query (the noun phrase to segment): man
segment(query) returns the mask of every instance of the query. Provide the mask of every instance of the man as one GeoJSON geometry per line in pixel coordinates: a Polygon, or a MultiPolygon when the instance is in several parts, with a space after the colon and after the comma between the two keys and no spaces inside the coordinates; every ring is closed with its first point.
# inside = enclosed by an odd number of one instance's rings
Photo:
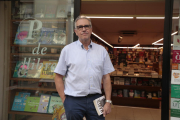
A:
{"type": "Polygon", "coordinates": [[[66,113],[67,120],[82,120],[84,115],[87,120],[105,120],[104,116],[111,112],[111,82],[109,73],[115,70],[114,69],[111,62],[108,54],[104,47],[101,46],[92,42],[90,38],[92,31],[92,27],[91,20],[83,16],[79,16],[75,21],[75,30],[74,30],[76,34],[80,39],[64,47],[62,51],[56,68],[54,72],[56,73],[55,80],[56,88],[63,102],[66,113]],[[93,100],[102,96],[101,93],[101,81],[103,78],[103,84],[106,98],[106,102],[103,111],[103,115],[99,116],[96,111],[95,107],[93,103],[93,100]],[[63,76],[65,76],[65,80],[63,84],[63,76]]]}

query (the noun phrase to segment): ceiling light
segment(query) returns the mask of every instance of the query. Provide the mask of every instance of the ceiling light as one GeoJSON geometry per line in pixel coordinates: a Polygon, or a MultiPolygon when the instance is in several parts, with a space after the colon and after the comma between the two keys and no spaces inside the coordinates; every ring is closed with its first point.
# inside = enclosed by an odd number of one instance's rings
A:
{"type": "Polygon", "coordinates": [[[93,32],[91,33],[95,36],[108,45],[113,48],[113,46],[108,43],[104,40],[94,33],[93,32]]]}
{"type": "Polygon", "coordinates": [[[140,45],[141,44],[138,44],[133,47],[136,47],[140,45]]]}
{"type": "Polygon", "coordinates": [[[175,32],[170,35],[174,35],[178,33],[178,31],[175,32]]]}
{"type": "MultiPolygon", "coordinates": [[[[163,45],[163,43],[155,43],[157,44],[152,44],[155,45],[163,45]]],[[[173,46],[173,44],[170,45],[173,46]]]]}
{"type": "Polygon", "coordinates": [[[136,19],[164,19],[166,17],[136,17],[136,19]]]}
{"type": "Polygon", "coordinates": [[[86,16],[89,18],[105,18],[118,19],[133,19],[135,17],[106,17],[94,16],[86,16]]]}
{"type": "Polygon", "coordinates": [[[125,48],[138,49],[158,49],[160,48],[152,47],[113,47],[116,48],[125,48]]]}

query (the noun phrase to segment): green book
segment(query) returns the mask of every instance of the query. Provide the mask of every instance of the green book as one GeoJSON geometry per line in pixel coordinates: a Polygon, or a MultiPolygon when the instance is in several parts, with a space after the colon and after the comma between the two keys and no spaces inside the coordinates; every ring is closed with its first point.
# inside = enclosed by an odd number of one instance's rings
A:
{"type": "Polygon", "coordinates": [[[54,114],[53,113],[57,110],[55,109],[60,109],[58,108],[63,107],[63,103],[60,97],[55,96],[51,96],[49,103],[48,113],[54,114]]]}
{"type": "Polygon", "coordinates": [[[37,112],[38,110],[40,99],[40,97],[28,97],[26,101],[26,103],[24,111],[31,112],[37,112]]]}

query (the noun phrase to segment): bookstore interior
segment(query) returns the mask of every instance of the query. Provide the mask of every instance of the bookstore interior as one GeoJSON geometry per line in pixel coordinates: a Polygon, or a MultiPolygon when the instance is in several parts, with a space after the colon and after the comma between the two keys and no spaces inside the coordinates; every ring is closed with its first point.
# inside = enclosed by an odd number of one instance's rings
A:
{"type": "MultiPolygon", "coordinates": [[[[50,1],[46,0],[14,0],[10,1],[5,1],[4,5],[0,7],[1,11],[4,7],[4,26],[9,29],[3,30],[5,39],[4,44],[6,49],[5,63],[8,67],[4,71],[6,82],[4,85],[9,89],[4,92],[8,96],[3,98],[4,102],[8,107],[4,108],[8,115],[4,120],[36,120],[37,115],[41,119],[49,118],[53,120],[66,120],[65,112],[62,101],[56,90],[54,80],[55,74],[53,72],[58,62],[61,51],[65,45],[71,43],[77,39],[77,36],[74,36],[73,27],[74,18],[81,14],[89,17],[92,22],[93,32],[91,37],[92,41],[105,47],[108,52],[115,69],[115,71],[110,73],[112,88],[112,101],[113,105],[122,106],[127,106],[151,108],[161,109],[162,83],[163,49],[164,32],[165,0],[134,0],[130,1],[116,0],[111,2],[100,0],[95,1],[91,0],[54,0],[50,1]]],[[[171,67],[169,71],[173,70],[174,82],[175,86],[170,86],[175,90],[180,88],[177,84],[180,66],[179,64],[180,60],[179,52],[180,44],[178,33],[179,19],[179,2],[175,0],[174,4],[172,24],[172,38],[171,43],[175,44],[171,47],[171,67]]],[[[177,91],[172,94],[176,97],[170,98],[176,101],[178,101],[179,96],[177,91]]],[[[175,113],[177,110],[174,106],[174,117],[180,116],[180,115],[175,113]]],[[[173,102],[173,106],[179,104],[179,102],[173,102]]],[[[104,94],[103,87],[102,88],[102,94],[104,94]]],[[[169,83],[172,80],[168,79],[169,83]]]]}

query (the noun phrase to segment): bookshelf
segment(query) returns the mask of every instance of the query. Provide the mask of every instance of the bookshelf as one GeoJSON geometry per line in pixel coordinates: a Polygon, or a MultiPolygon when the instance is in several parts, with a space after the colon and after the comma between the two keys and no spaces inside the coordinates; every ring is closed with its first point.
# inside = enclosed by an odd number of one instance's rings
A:
{"type": "MultiPolygon", "coordinates": [[[[23,118],[20,119],[26,119],[26,117],[32,117],[37,116],[48,117],[51,119],[55,116],[51,113],[42,113],[39,111],[35,112],[29,111],[27,112],[21,111],[18,110],[20,109],[12,110],[13,106],[16,95],[23,95],[18,92],[30,93],[30,97],[40,97],[44,94],[52,96],[58,96],[55,95],[57,91],[55,87],[54,78],[53,72],[57,64],[61,51],[65,46],[73,41],[73,21],[74,13],[77,13],[73,5],[79,3],[79,1],[63,0],[65,1],[31,1],[21,0],[19,1],[11,1],[11,11],[10,30],[9,43],[10,49],[9,60],[9,85],[7,89],[9,91],[8,100],[8,111],[9,117],[13,120],[17,119],[19,115],[23,118]],[[44,15],[43,18],[39,18],[38,15],[39,12],[44,15]],[[49,6],[53,6],[53,10],[49,10],[49,6]],[[64,13],[57,13],[63,9],[64,13]],[[62,8],[62,3],[65,8],[62,8]],[[45,6],[44,9],[40,7],[45,6]]],[[[47,112],[50,106],[47,107],[47,112]]],[[[18,108],[19,106],[15,106],[18,108]]]]}

